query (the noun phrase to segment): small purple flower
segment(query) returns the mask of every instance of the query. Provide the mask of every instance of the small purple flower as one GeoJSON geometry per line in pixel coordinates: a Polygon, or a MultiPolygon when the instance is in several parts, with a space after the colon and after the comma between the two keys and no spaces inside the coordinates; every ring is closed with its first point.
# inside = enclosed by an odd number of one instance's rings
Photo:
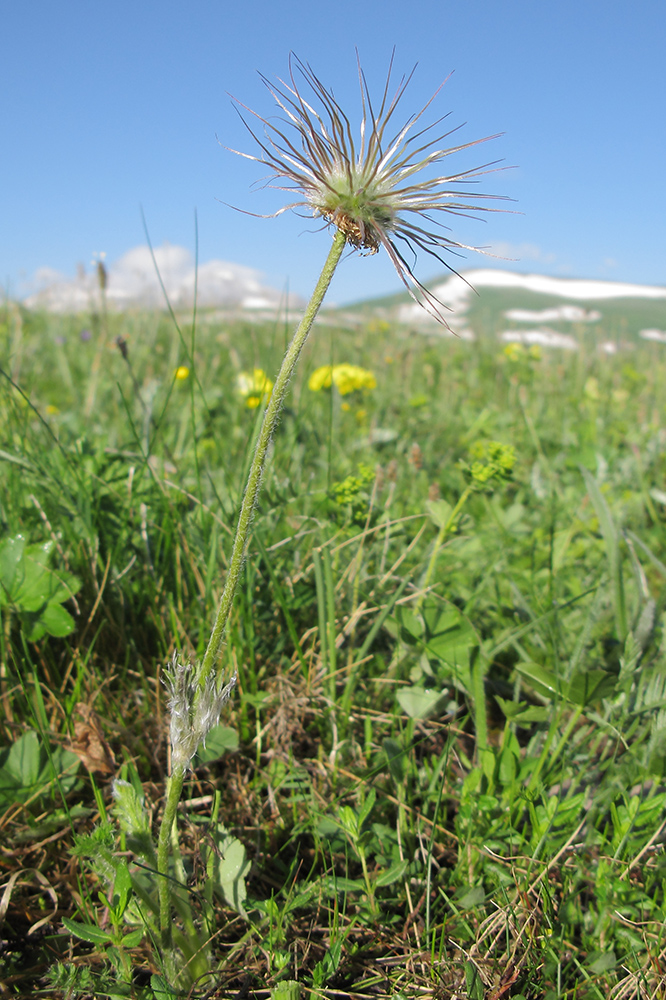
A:
{"type": "Polygon", "coordinates": [[[82,342],[86,342],[90,340],[92,336],[91,330],[87,329],[83,329],[80,333],[80,339],[82,342]]]}

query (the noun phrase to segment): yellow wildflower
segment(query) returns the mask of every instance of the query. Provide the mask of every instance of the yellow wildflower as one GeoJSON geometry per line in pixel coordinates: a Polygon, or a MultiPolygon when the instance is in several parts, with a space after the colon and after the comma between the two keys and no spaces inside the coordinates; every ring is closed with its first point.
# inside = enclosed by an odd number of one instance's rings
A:
{"type": "Polygon", "coordinates": [[[188,367],[184,366],[179,366],[175,372],[175,379],[179,381],[184,381],[189,377],[190,371],[188,367]]]}
{"type": "Polygon", "coordinates": [[[508,358],[509,361],[515,362],[522,358],[525,352],[521,343],[517,342],[514,342],[507,344],[503,351],[504,355],[508,358]]]}
{"type": "Polygon", "coordinates": [[[319,391],[324,388],[330,388],[332,383],[332,375],[333,369],[331,365],[327,365],[317,368],[312,374],[308,382],[309,389],[313,391],[319,391]]]}
{"type": "Polygon", "coordinates": [[[333,366],[323,366],[315,370],[311,376],[308,383],[310,390],[317,391],[335,385],[341,395],[347,395],[353,391],[376,388],[377,382],[373,373],[356,365],[344,363],[333,366]]]}
{"type": "Polygon", "coordinates": [[[255,368],[252,373],[242,372],[237,376],[237,389],[241,396],[245,397],[247,408],[257,408],[263,401],[269,399],[274,385],[273,381],[269,379],[265,372],[261,369],[255,368]]]}
{"type": "Polygon", "coordinates": [[[375,389],[377,384],[374,375],[369,371],[358,366],[347,364],[334,365],[332,376],[333,381],[341,395],[346,395],[356,390],[365,389],[375,389]]]}

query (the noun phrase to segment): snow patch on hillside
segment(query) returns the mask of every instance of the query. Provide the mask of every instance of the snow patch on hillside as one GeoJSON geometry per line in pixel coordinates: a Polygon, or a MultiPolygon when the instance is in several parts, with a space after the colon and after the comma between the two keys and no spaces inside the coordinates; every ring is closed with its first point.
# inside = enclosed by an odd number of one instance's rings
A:
{"type": "MultiPolygon", "coordinates": [[[[480,269],[465,272],[462,278],[454,275],[438,289],[448,289],[452,282],[459,282],[463,288],[476,287],[516,288],[537,293],[578,300],[593,300],[623,298],[631,298],[666,299],[666,287],[638,285],[618,282],[578,279],[566,279],[534,274],[521,274],[500,270],[480,269]]],[[[439,296],[437,287],[434,292],[439,296]]]]}
{"type": "MultiPolygon", "coordinates": [[[[476,290],[483,288],[503,288],[520,290],[580,301],[591,300],[606,300],[626,298],[666,299],[666,288],[607,281],[559,278],[535,274],[525,274],[493,269],[478,269],[452,275],[445,281],[431,286],[430,291],[452,314],[446,319],[456,333],[456,317],[465,313],[473,299],[476,290]]],[[[513,309],[506,312],[505,316],[514,322],[598,322],[602,314],[596,309],[586,310],[578,305],[564,304],[540,310],[513,309]]],[[[398,307],[397,318],[401,323],[435,327],[438,322],[414,301],[398,307]]],[[[458,325],[465,322],[458,319],[458,325]]]]}
{"type": "Polygon", "coordinates": [[[644,329],[639,332],[639,337],[645,340],[666,343],[666,331],[655,329],[644,329]]]}
{"type": "Polygon", "coordinates": [[[540,330],[518,331],[505,331],[500,336],[500,340],[510,343],[519,343],[571,350],[578,350],[579,345],[574,337],[553,330],[544,329],[540,330]]]}
{"type": "Polygon", "coordinates": [[[586,310],[580,307],[571,305],[563,305],[563,306],[538,310],[514,309],[509,310],[504,313],[504,317],[514,322],[538,323],[543,322],[556,322],[560,321],[576,323],[583,322],[583,323],[596,322],[602,318],[602,314],[597,310],[586,310]]]}
{"type": "MultiPolygon", "coordinates": [[[[614,282],[576,279],[564,279],[534,274],[522,274],[500,270],[479,269],[465,272],[461,275],[453,275],[444,282],[433,287],[432,292],[445,305],[457,312],[464,310],[468,305],[475,289],[486,287],[518,289],[536,293],[577,300],[598,300],[624,298],[666,299],[666,287],[648,286],[614,282]]],[[[590,312],[586,321],[592,321],[590,312]]]]}

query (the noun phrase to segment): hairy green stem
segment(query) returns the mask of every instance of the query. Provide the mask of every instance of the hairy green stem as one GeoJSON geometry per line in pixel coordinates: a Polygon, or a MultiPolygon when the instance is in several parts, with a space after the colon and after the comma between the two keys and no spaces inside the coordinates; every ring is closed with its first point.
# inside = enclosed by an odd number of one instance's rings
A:
{"type": "Polygon", "coordinates": [[[157,859],[160,925],[162,952],[164,962],[169,962],[172,951],[171,881],[168,869],[171,840],[171,833],[182,791],[186,770],[186,766],[182,765],[172,772],[167,781],[165,806],[159,833],[157,859]]]}
{"type": "Polygon", "coordinates": [[[201,666],[200,681],[202,685],[215,666],[230,614],[247,546],[251,522],[260,491],[269,445],[277,425],[290,380],[315,318],[319,310],[345,246],[345,235],[338,230],[314,291],[303,317],[285,355],[266,408],[249,473],[241,506],[227,577],[208,645],[201,666]]]}
{"type": "MultiPolygon", "coordinates": [[[[248,542],[252,517],[260,492],[269,446],[277,425],[291,378],[302,350],[331,281],[344,249],[346,240],[343,232],[337,231],[331,248],[308,306],[285,355],[263,418],[244,492],[225,585],[217,611],[209,642],[198,675],[199,691],[203,690],[206,680],[215,666],[231,611],[248,542]]],[[[157,863],[158,872],[160,928],[163,957],[168,975],[175,973],[172,924],[172,902],[169,863],[172,833],[187,768],[182,764],[174,768],[167,782],[164,812],[159,832],[157,863]]]]}

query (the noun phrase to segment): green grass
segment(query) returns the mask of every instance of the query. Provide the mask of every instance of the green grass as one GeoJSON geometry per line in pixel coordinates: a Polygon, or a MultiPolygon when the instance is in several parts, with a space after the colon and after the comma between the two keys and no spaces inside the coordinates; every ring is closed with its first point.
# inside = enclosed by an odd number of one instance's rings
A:
{"type": "MultiPolygon", "coordinates": [[[[548,1000],[665,997],[666,668],[663,649],[666,438],[666,369],[660,345],[639,343],[634,352],[602,357],[591,340],[574,356],[554,352],[509,359],[490,335],[473,344],[410,333],[369,317],[363,329],[337,330],[332,317],[315,329],[281,421],[223,657],[239,670],[239,689],[188,784],[182,820],[182,874],[191,911],[210,937],[210,975],[195,985],[193,996],[264,995],[282,980],[299,979],[306,995],[548,1000]],[[441,529],[470,482],[464,473],[475,445],[491,439],[515,447],[513,478],[470,493],[450,531],[441,529]],[[348,361],[373,370],[379,386],[357,398],[310,392],[307,375],[319,365],[348,361]],[[250,864],[234,877],[215,868],[238,840],[250,864]]],[[[141,793],[153,822],[160,814],[167,763],[167,718],[160,674],[175,648],[201,656],[222,586],[235,518],[260,411],[246,408],[234,382],[240,370],[276,371],[290,331],[284,324],[202,322],[196,332],[157,313],[90,318],[36,316],[8,304],[0,315],[3,365],[0,380],[0,576],[2,580],[0,814],[2,853],[0,989],[14,997],[169,996],[149,929],[149,878],[112,805],[111,777],[122,777],[141,793]],[[100,837],[107,837],[112,865],[126,864],[132,877],[128,911],[107,894],[100,837]],[[62,921],[92,924],[103,936],[85,941],[71,937],[62,921]],[[18,552],[16,537],[51,547],[18,552]],[[174,380],[179,365],[190,368],[189,379],[174,380]]]]}

